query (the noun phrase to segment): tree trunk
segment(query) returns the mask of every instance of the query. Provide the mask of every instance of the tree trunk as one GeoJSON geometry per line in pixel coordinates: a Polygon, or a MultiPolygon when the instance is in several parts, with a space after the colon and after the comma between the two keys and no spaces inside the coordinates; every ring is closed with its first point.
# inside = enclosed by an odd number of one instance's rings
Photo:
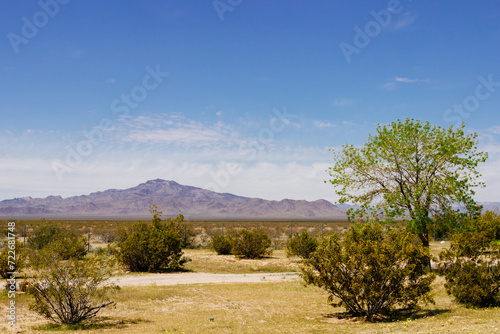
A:
{"type": "Polygon", "coordinates": [[[424,232],[422,233],[418,233],[418,235],[422,242],[423,246],[428,248],[429,246],[429,238],[428,233],[424,232]]]}
{"type": "MultiPolygon", "coordinates": [[[[418,233],[418,235],[422,242],[423,246],[429,249],[429,253],[430,251],[429,238],[429,234],[427,229],[425,226],[424,229],[425,232],[418,233]]],[[[432,270],[430,257],[429,260],[426,264],[428,267],[430,272],[432,270]]]]}

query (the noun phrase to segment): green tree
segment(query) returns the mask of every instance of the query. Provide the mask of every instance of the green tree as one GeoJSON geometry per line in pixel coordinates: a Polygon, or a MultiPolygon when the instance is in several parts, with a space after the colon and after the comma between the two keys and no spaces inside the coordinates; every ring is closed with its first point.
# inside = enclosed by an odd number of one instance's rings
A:
{"type": "Polygon", "coordinates": [[[449,219],[441,219],[442,222],[457,222],[465,215],[477,215],[479,209],[473,198],[474,192],[473,188],[484,184],[478,181],[480,175],[475,168],[487,159],[487,154],[477,151],[477,133],[466,134],[463,125],[454,129],[453,125],[446,129],[416,120],[406,119],[405,123],[399,120],[388,125],[378,125],[375,136],[370,135],[363,147],[359,148],[345,144],[340,152],[334,152],[334,166],[328,169],[331,178],[330,182],[336,187],[336,192],[340,197],[339,202],[357,204],[361,208],[348,211],[349,220],[358,217],[376,219],[383,217],[393,219],[409,219],[408,223],[417,233],[424,246],[429,246],[429,231],[434,226],[433,217],[447,215],[449,219]]]}
{"type": "Polygon", "coordinates": [[[169,218],[163,223],[161,217],[161,213],[154,204],[150,211],[153,215],[152,224],[148,224],[141,222],[133,225],[130,229],[121,231],[119,237],[122,241],[118,245],[118,252],[117,257],[120,262],[129,268],[130,271],[137,272],[157,272],[165,270],[174,270],[179,269],[184,263],[186,259],[181,256],[183,255],[182,248],[184,241],[182,235],[182,228],[183,214],[174,219],[169,218]]]}
{"type": "Polygon", "coordinates": [[[307,284],[312,284],[325,289],[329,294],[328,301],[334,306],[343,306],[352,315],[369,317],[388,314],[397,307],[412,308],[417,308],[419,302],[433,302],[430,292],[435,275],[428,273],[424,263],[430,259],[429,249],[424,247],[418,240],[415,234],[409,229],[394,230],[384,233],[380,224],[375,223],[351,227],[343,240],[337,233],[321,239],[315,252],[311,254],[310,258],[304,260],[305,266],[302,270],[302,276],[307,284]]]}

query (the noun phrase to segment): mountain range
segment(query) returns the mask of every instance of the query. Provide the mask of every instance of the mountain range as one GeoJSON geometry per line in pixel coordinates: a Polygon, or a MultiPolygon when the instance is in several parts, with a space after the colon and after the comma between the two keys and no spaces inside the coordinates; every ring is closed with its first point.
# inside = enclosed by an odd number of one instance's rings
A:
{"type": "Polygon", "coordinates": [[[145,182],[135,187],[120,190],[111,189],[86,195],[63,198],[59,196],[49,196],[45,198],[37,198],[25,197],[0,201],[0,217],[7,219],[24,218],[89,218],[100,219],[107,218],[134,219],[150,217],[149,206],[155,203],[164,216],[174,216],[181,213],[188,219],[324,219],[333,220],[346,218],[344,210],[325,200],[310,201],[285,199],[280,201],[276,201],[244,197],[226,193],[219,193],[196,187],[181,185],[174,181],[158,179],[145,182]]]}

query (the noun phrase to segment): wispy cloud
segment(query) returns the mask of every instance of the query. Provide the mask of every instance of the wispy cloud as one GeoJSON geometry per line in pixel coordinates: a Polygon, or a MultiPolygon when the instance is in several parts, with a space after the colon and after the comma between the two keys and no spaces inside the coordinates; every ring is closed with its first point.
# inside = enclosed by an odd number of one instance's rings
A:
{"type": "Polygon", "coordinates": [[[321,129],[325,128],[329,128],[336,127],[336,125],[328,121],[323,121],[317,120],[313,122],[313,125],[318,128],[321,129]]]}
{"type": "Polygon", "coordinates": [[[390,27],[395,31],[400,30],[406,28],[410,26],[415,22],[417,18],[416,14],[409,12],[407,12],[397,17],[399,18],[393,23],[394,24],[390,27]]]}
{"type": "Polygon", "coordinates": [[[344,121],[341,123],[345,126],[357,126],[358,124],[352,121],[344,121]]]}
{"type": "Polygon", "coordinates": [[[380,88],[389,91],[395,90],[398,86],[398,84],[404,84],[423,83],[427,83],[431,81],[428,79],[412,78],[397,76],[396,76],[392,78],[387,82],[381,85],[380,88]]]}
{"type": "Polygon", "coordinates": [[[220,121],[210,125],[206,125],[202,123],[187,119],[183,116],[179,114],[159,114],[148,116],[140,116],[133,118],[123,118],[117,125],[117,132],[118,140],[125,142],[140,144],[157,144],[171,146],[181,146],[193,148],[207,147],[221,145],[230,146],[234,145],[240,140],[238,132],[228,125],[220,121]]]}
{"type": "Polygon", "coordinates": [[[429,80],[427,79],[412,79],[404,77],[396,77],[395,76],[394,81],[398,82],[407,83],[425,82],[429,82],[429,80]]]}
{"type": "Polygon", "coordinates": [[[394,82],[388,82],[384,84],[379,87],[383,89],[385,90],[390,91],[397,89],[396,88],[396,83],[394,82]]]}

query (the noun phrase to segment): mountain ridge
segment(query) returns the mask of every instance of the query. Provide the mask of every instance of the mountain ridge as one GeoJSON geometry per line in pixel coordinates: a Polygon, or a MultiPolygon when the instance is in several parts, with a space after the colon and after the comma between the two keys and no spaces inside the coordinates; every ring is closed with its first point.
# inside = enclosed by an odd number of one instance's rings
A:
{"type": "Polygon", "coordinates": [[[149,206],[155,203],[165,216],[174,216],[181,213],[188,219],[333,219],[346,219],[345,211],[325,200],[310,201],[285,199],[279,201],[245,197],[227,193],[219,193],[197,187],[182,185],[174,181],[157,179],[147,181],[134,187],[123,189],[110,189],[64,198],[52,195],[42,198],[23,197],[0,201],[0,217],[9,219],[22,218],[138,218],[150,217],[149,206]]]}

